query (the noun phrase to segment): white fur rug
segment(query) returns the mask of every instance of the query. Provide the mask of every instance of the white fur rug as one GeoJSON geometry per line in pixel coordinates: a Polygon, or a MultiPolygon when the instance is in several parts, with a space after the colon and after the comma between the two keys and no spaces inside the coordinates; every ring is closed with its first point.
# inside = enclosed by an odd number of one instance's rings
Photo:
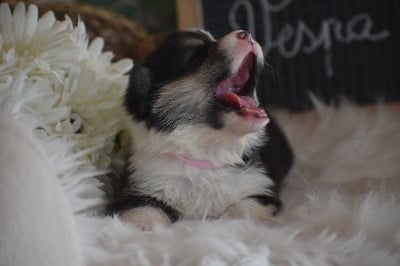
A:
{"type": "Polygon", "coordinates": [[[97,178],[114,167],[118,168],[118,159],[122,149],[115,141],[125,127],[120,101],[128,81],[126,73],[133,66],[129,60],[111,63],[112,53],[102,53],[103,40],[98,39],[89,44],[83,23],[74,26],[68,18],[58,22],[51,12],[39,18],[36,6],[19,4],[12,13],[4,2],[0,7],[0,110],[10,115],[30,128],[44,146],[58,173],[58,177],[75,212],[82,239],[82,251],[88,265],[264,265],[372,265],[400,265],[400,112],[379,109],[376,113],[347,104],[336,110],[316,103],[319,114],[295,116],[280,111],[276,114],[294,149],[297,159],[283,192],[285,208],[282,214],[266,224],[257,224],[248,220],[181,221],[168,228],[158,227],[151,233],[144,233],[129,225],[121,223],[117,217],[92,216],[94,207],[104,205],[104,194],[97,178]]]}
{"type": "Polygon", "coordinates": [[[268,224],[256,224],[249,220],[181,221],[168,228],[159,227],[153,233],[144,233],[129,225],[121,223],[118,217],[81,219],[82,235],[86,236],[85,252],[89,265],[316,265],[374,266],[379,265],[400,265],[400,113],[381,108],[376,112],[346,104],[337,109],[326,107],[318,104],[318,113],[295,116],[283,112],[277,113],[278,120],[284,128],[295,151],[297,160],[283,193],[285,208],[281,216],[277,217],[268,224]]]}

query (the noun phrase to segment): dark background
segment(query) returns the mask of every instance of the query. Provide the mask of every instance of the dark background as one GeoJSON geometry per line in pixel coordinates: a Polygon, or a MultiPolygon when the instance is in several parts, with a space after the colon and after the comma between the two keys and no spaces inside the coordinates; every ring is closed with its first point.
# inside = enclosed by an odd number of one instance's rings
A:
{"type": "Polygon", "coordinates": [[[112,0],[114,1],[106,0],[80,0],[80,2],[105,8],[110,9],[132,19],[142,25],[151,32],[156,32],[171,31],[176,29],[176,19],[175,0],[112,0]]]}
{"type": "MultiPolygon", "coordinates": [[[[375,42],[364,40],[354,41],[350,43],[341,43],[334,38],[333,26],[330,29],[331,49],[327,50],[321,47],[310,53],[300,52],[292,58],[285,58],[276,48],[272,48],[266,55],[266,65],[261,78],[260,94],[263,103],[269,106],[285,107],[295,111],[307,110],[312,108],[310,93],[328,103],[337,103],[343,98],[348,99],[361,105],[372,104],[378,101],[391,102],[400,101],[400,26],[400,1],[396,0],[291,0],[285,8],[276,13],[270,13],[272,29],[269,33],[265,26],[265,16],[263,12],[262,1],[275,5],[286,2],[283,0],[202,0],[205,29],[217,36],[221,36],[239,28],[249,30],[248,19],[244,7],[239,8],[235,17],[238,26],[230,26],[228,17],[229,11],[236,2],[251,6],[254,13],[254,21],[255,29],[252,33],[261,46],[265,45],[264,34],[270,34],[275,41],[285,24],[296,31],[299,21],[303,21],[314,35],[319,36],[322,24],[328,19],[334,18],[341,23],[343,27],[342,32],[346,32],[346,25],[358,14],[364,13],[371,17],[372,23],[371,32],[375,34],[385,30],[389,32],[389,37],[375,42]]],[[[102,6],[113,10],[131,18],[153,33],[171,31],[176,29],[176,12],[174,0],[119,0],[115,1],[101,0],[83,0],[85,3],[102,6]]],[[[293,36],[285,44],[287,48],[292,47],[294,42],[293,36]]],[[[361,32],[364,25],[359,24],[353,29],[357,32],[361,32]]],[[[302,43],[303,47],[310,44],[306,36],[302,43]]]]}
{"type": "MultiPolygon", "coordinates": [[[[329,103],[338,103],[342,97],[360,104],[370,104],[379,101],[391,102],[400,100],[400,54],[399,50],[400,22],[400,2],[396,0],[375,1],[371,0],[350,0],[346,1],[324,0],[292,0],[285,8],[276,13],[271,13],[272,35],[275,39],[284,26],[289,24],[295,31],[299,20],[303,21],[315,35],[319,35],[323,21],[332,18],[342,23],[345,31],[346,24],[356,15],[362,13],[368,14],[372,20],[371,32],[375,34],[385,30],[389,32],[389,37],[375,42],[367,40],[356,40],[350,43],[341,43],[335,40],[331,31],[332,48],[327,52],[322,46],[309,54],[302,52],[291,58],[287,58],[281,55],[277,48],[272,48],[266,56],[267,66],[262,74],[261,93],[263,102],[270,106],[286,107],[295,111],[306,110],[312,107],[309,95],[313,94],[329,103]],[[326,59],[330,62],[327,69],[326,59]]],[[[255,16],[254,22],[256,26],[253,34],[262,47],[265,43],[264,37],[265,31],[265,16],[259,0],[238,1],[232,0],[202,0],[205,23],[205,28],[216,35],[221,36],[237,28],[229,24],[228,13],[234,3],[245,3],[251,6],[255,16]]],[[[242,5],[236,13],[235,19],[240,28],[248,30],[246,10],[242,5]]],[[[356,32],[361,32],[365,26],[359,23],[352,29],[356,32]]],[[[295,39],[291,37],[285,46],[292,47],[295,39]]],[[[268,2],[275,5],[285,1],[279,0],[269,0],[268,2]]],[[[303,43],[306,47],[309,43],[305,37],[303,43]]]]}

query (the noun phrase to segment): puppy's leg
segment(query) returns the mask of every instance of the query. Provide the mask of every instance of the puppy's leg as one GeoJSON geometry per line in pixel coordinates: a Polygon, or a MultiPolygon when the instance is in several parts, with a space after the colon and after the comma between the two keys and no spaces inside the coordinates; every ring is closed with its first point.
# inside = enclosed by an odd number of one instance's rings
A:
{"type": "Polygon", "coordinates": [[[122,220],[133,224],[140,228],[143,231],[151,231],[155,224],[161,224],[167,226],[171,224],[171,221],[165,213],[165,212],[158,208],[150,207],[140,207],[127,210],[121,213],[121,218],[122,220]]]}
{"type": "Polygon", "coordinates": [[[122,220],[134,224],[144,231],[150,231],[156,223],[166,225],[166,226],[178,220],[179,216],[179,212],[166,203],[155,198],[141,193],[132,189],[128,190],[128,192],[122,193],[111,208],[111,212],[120,214],[122,220]]]}
{"type": "Polygon", "coordinates": [[[224,214],[225,217],[242,218],[250,218],[262,223],[266,222],[271,219],[274,215],[276,215],[280,208],[280,202],[266,204],[266,201],[261,202],[262,199],[264,199],[264,196],[252,196],[235,203],[228,207],[224,214]]]}

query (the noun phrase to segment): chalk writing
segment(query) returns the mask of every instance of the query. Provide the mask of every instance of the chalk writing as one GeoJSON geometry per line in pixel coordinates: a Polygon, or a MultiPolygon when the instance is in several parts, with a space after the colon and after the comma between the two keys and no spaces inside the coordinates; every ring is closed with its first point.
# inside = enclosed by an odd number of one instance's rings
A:
{"type": "Polygon", "coordinates": [[[274,37],[272,29],[274,28],[272,15],[277,14],[290,6],[293,0],[276,0],[272,1],[268,0],[260,0],[253,1],[253,4],[248,0],[236,0],[232,5],[228,14],[229,25],[234,29],[244,28],[259,40],[262,44],[265,55],[272,49],[277,49],[282,56],[286,58],[292,58],[300,53],[311,54],[321,47],[325,52],[325,60],[324,58],[325,73],[327,77],[334,77],[333,59],[331,57],[334,42],[345,44],[349,44],[356,41],[360,42],[362,41],[377,42],[389,38],[390,34],[389,29],[373,30],[374,22],[370,15],[366,13],[362,13],[356,14],[347,21],[341,21],[334,17],[322,19],[318,33],[313,32],[303,19],[297,20],[294,24],[286,23],[282,27],[274,37]],[[263,36],[257,36],[255,25],[255,6],[252,5],[258,1],[260,8],[263,30],[263,36]],[[237,21],[238,13],[244,12],[246,26],[242,25],[237,21]]]}

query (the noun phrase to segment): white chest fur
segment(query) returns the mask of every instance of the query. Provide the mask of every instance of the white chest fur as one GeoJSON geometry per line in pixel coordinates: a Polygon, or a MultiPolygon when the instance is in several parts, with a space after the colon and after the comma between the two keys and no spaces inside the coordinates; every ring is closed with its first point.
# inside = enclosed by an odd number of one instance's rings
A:
{"type": "Polygon", "coordinates": [[[179,129],[168,135],[148,129],[142,124],[136,124],[132,127],[134,155],[130,158],[130,162],[134,169],[132,181],[137,189],[142,192],[165,202],[179,211],[184,218],[218,217],[231,205],[250,195],[269,193],[265,189],[273,183],[265,174],[263,169],[245,166],[242,160],[243,151],[263,137],[254,133],[233,141],[233,137],[225,136],[219,140],[217,131],[214,136],[208,127],[206,135],[200,127],[179,129]],[[210,159],[218,165],[243,165],[243,167],[233,166],[226,166],[215,169],[199,169],[167,155],[164,153],[171,150],[201,159],[210,159]]]}

